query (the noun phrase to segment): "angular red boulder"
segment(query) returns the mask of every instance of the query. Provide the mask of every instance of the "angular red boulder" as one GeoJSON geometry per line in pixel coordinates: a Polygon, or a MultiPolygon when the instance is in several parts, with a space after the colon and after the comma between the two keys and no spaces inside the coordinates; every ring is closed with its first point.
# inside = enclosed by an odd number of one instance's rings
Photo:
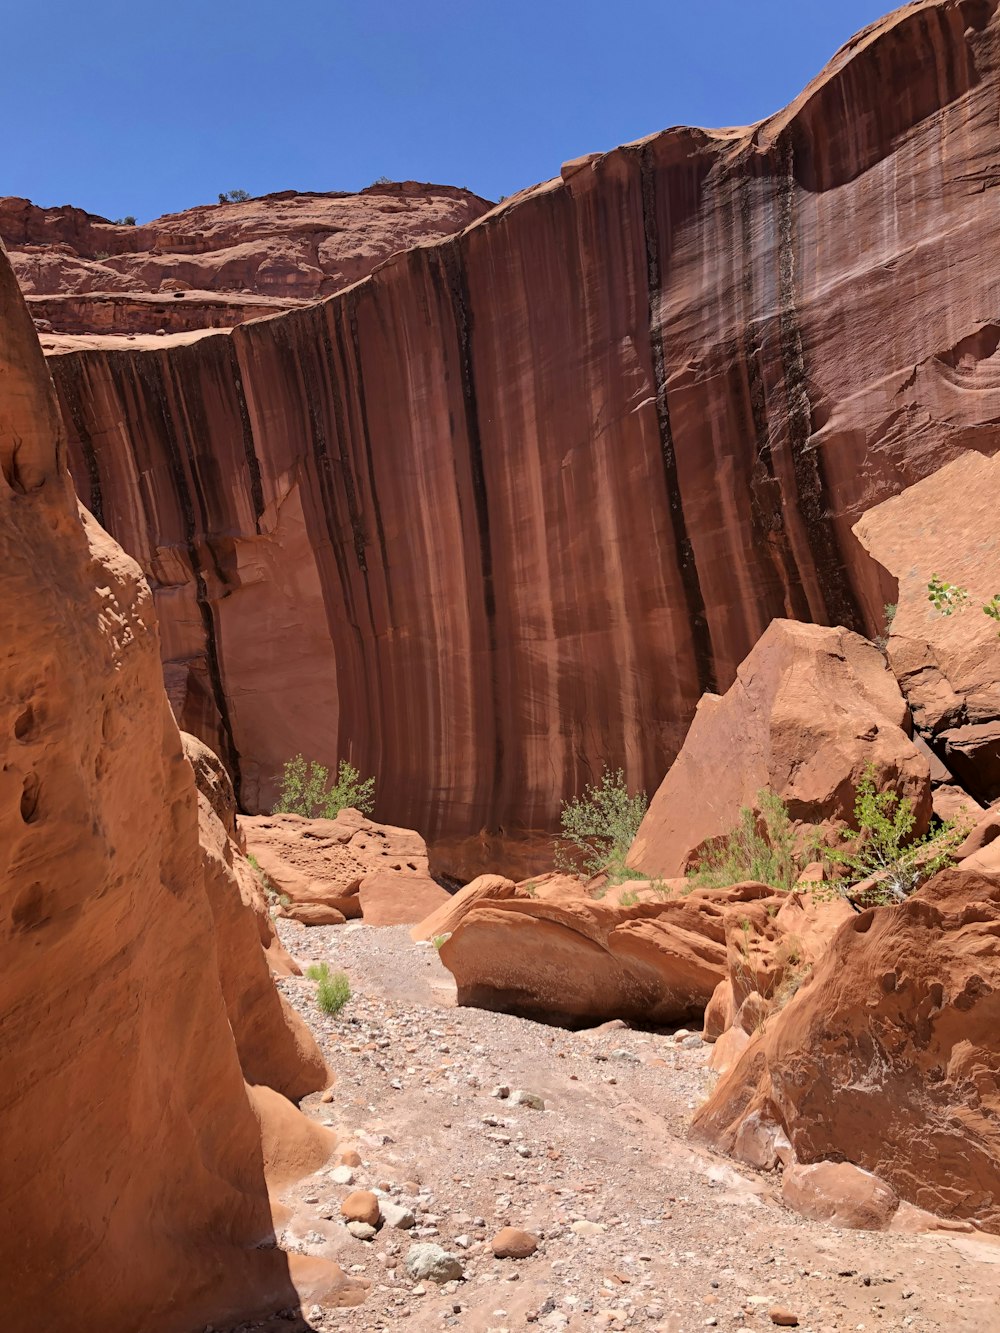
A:
{"type": "Polygon", "coordinates": [[[848,630],[777,620],[770,625],[738,671],[736,681],[724,697],[704,696],[679,755],[656,793],[627,856],[628,865],[648,875],[674,876],[685,872],[705,846],[736,828],[741,807],[756,808],[761,790],[773,792],[786,803],[791,819],[809,825],[848,825],[852,819],[857,784],[868,766],[873,764],[879,787],[891,786],[914,802],[917,834],[926,829],[931,811],[930,766],[909,737],[910,716],[897,684],[875,646],[848,630]]]}

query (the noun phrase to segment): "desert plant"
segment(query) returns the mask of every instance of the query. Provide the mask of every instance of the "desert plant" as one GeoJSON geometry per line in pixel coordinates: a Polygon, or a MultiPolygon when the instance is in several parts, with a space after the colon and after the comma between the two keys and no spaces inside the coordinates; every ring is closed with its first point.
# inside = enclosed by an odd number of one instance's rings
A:
{"type": "Polygon", "coordinates": [[[136,217],[133,215],[126,215],[123,217],[116,219],[116,225],[136,226],[136,217]]]}
{"type": "Polygon", "coordinates": [[[391,180],[393,179],[385,175],[381,175],[374,180],[373,185],[386,185],[395,183],[391,180]]]}
{"type": "Polygon", "coordinates": [[[260,865],[254,854],[248,852],[246,859],[253,870],[263,890],[268,898],[273,901],[277,900],[279,896],[278,892],[269,877],[260,865]]]}
{"type": "Polygon", "coordinates": [[[620,906],[628,908],[637,905],[639,901],[638,893],[634,890],[627,890],[620,895],[619,902],[620,906]]]}
{"type": "Polygon", "coordinates": [[[887,650],[888,642],[894,620],[898,609],[897,604],[885,604],[883,608],[883,628],[873,641],[876,647],[884,654],[887,650]]]}
{"type": "Polygon", "coordinates": [[[342,971],[331,973],[326,962],[308,966],[305,975],[310,979],[317,982],[316,1001],[321,1010],[328,1015],[334,1015],[340,1012],[352,995],[348,976],[342,971]]]}
{"type": "Polygon", "coordinates": [[[582,869],[592,876],[607,871],[615,882],[631,877],[625,866],[625,857],[649,804],[645,792],[630,793],[621,769],[615,771],[605,768],[598,784],[585,786],[583,795],[563,803],[561,817],[562,838],[556,844],[556,863],[562,869],[574,874],[582,869]]]}
{"type": "Polygon", "coordinates": [[[324,765],[306,759],[300,754],[285,763],[279,798],[273,808],[273,813],[294,813],[310,818],[334,818],[343,809],[352,807],[369,816],[373,811],[375,796],[375,778],[361,779],[358,770],[346,760],[340,761],[336,783],[328,788],[330,773],[324,765]]]}
{"type": "Polygon", "coordinates": [[[742,882],[758,882],[784,890],[793,890],[804,868],[818,856],[818,842],[814,837],[801,848],[786,806],[778,795],[763,789],[757,795],[758,810],[747,807],[740,808],[737,825],[732,832],[706,849],[698,866],[687,873],[695,886],[723,887],[742,882]]]}
{"type": "Polygon", "coordinates": [[[969,602],[970,598],[968,590],[960,586],[942,580],[934,573],[928,584],[928,599],[939,613],[946,616],[950,616],[969,602]]]}
{"type": "Polygon", "coordinates": [[[434,936],[432,939],[432,943],[435,949],[439,952],[450,936],[447,934],[440,934],[434,936]]]}
{"type": "Polygon", "coordinates": [[[854,812],[859,834],[844,834],[852,838],[853,846],[848,848],[832,848],[827,853],[831,861],[845,868],[842,892],[853,902],[852,888],[863,881],[874,880],[861,897],[864,906],[888,905],[902,902],[923,883],[953,861],[952,853],[967,834],[967,829],[952,822],[943,823],[920,838],[912,837],[915,819],[912,800],[890,788],[879,791],[874,765],[869,765],[858,784],[854,812]]]}
{"type": "Polygon", "coordinates": [[[224,192],[220,192],[218,196],[219,203],[236,202],[241,202],[249,200],[252,197],[249,192],[243,189],[235,189],[224,192]]]}

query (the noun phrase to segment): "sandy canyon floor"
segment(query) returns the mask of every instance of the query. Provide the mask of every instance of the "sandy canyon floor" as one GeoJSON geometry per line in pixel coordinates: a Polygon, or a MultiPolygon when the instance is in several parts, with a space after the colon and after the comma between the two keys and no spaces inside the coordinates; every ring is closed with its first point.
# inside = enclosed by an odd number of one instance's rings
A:
{"type": "Polygon", "coordinates": [[[412,944],[406,929],[353,926],[308,929],[282,921],[284,942],[303,963],[325,960],[350,976],[354,996],[339,1016],[327,1019],[314,1004],[315,983],[297,978],[280,983],[316,1034],[337,1075],[331,1103],[312,1096],[304,1106],[360,1154],[351,1182],[333,1180],[336,1161],[285,1196],[295,1212],[281,1238],[285,1247],[326,1256],[372,1284],[360,1309],[308,1311],[308,1324],[292,1317],[272,1327],[319,1330],[440,1329],[476,1330],[640,1328],[682,1333],[774,1329],[781,1313],[804,1333],[1000,1331],[1000,1242],[987,1237],[947,1234],[904,1236],[837,1230],[804,1221],[777,1202],[775,1181],[696,1149],[686,1139],[688,1118],[711,1086],[707,1045],[671,1034],[618,1029],[574,1033],[509,1016],[455,1007],[454,986],[432,946],[412,944]],[[383,1226],[371,1242],[354,1238],[340,1219],[340,1200],[355,1188],[380,1189],[415,1215],[412,1231],[383,1226]],[[403,1263],[411,1244],[434,1242],[462,1258],[465,1279],[442,1286],[411,1281],[403,1263]],[[537,1253],[524,1260],[495,1259],[489,1240],[504,1225],[527,1229],[541,1239],[537,1253]],[[494,1094],[499,1085],[540,1094],[545,1110],[516,1106],[494,1094]]]}

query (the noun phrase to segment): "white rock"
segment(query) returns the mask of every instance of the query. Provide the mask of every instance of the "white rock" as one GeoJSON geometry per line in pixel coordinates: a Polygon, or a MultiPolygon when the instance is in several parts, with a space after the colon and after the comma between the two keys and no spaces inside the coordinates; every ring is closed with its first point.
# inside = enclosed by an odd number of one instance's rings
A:
{"type": "Polygon", "coordinates": [[[329,1173],[330,1178],[335,1184],[342,1185],[349,1185],[353,1184],[355,1179],[354,1172],[350,1166],[338,1166],[329,1173]]]}
{"type": "Polygon", "coordinates": [[[360,1240],[369,1241],[373,1239],[376,1234],[376,1228],[367,1223],[356,1221],[351,1221],[346,1224],[347,1228],[351,1235],[360,1240]]]}
{"type": "Polygon", "coordinates": [[[539,1095],[533,1092],[523,1089],[519,1089],[510,1094],[510,1101],[511,1105],[523,1106],[531,1109],[544,1110],[545,1106],[544,1099],[539,1095]]]}
{"type": "Polygon", "coordinates": [[[415,1225],[415,1216],[412,1210],[400,1204],[386,1200],[381,1203],[381,1212],[385,1224],[390,1227],[402,1230],[408,1230],[415,1225]]]}

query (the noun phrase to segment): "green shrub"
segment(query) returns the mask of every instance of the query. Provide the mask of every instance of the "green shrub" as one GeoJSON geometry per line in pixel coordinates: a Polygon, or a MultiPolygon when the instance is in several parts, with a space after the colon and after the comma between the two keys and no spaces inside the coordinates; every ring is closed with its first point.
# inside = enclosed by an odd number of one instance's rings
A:
{"type": "Polygon", "coordinates": [[[447,940],[450,936],[447,934],[440,934],[434,936],[432,939],[433,947],[439,952],[447,940]]]}
{"type": "Polygon", "coordinates": [[[943,823],[920,838],[912,838],[915,817],[912,800],[891,789],[881,791],[877,788],[874,765],[869,765],[857,787],[854,815],[859,831],[857,835],[846,834],[854,840],[853,849],[833,848],[828,853],[830,860],[846,869],[845,884],[850,887],[870,878],[876,881],[863,895],[863,906],[889,905],[903,901],[932,876],[952,862],[954,850],[967,834],[967,829],[952,822],[943,823]]]}
{"type": "Polygon", "coordinates": [[[928,599],[940,614],[949,616],[968,603],[970,596],[966,588],[943,581],[935,573],[928,584],[928,599]]]}
{"type": "Polygon", "coordinates": [[[582,869],[592,876],[607,871],[614,883],[632,876],[625,866],[625,857],[648,806],[646,793],[629,794],[621,768],[613,772],[605,767],[599,784],[586,786],[582,796],[563,803],[561,818],[562,839],[557,841],[555,858],[558,866],[569,873],[576,873],[582,869]]]}
{"type": "Polygon", "coordinates": [[[123,217],[115,220],[117,225],[136,226],[136,217],[133,215],[126,215],[123,217]]]}
{"type": "Polygon", "coordinates": [[[220,192],[218,196],[218,200],[220,204],[230,202],[241,202],[249,200],[251,196],[249,192],[243,189],[234,189],[226,192],[220,192]]]}
{"type": "Polygon", "coordinates": [[[887,650],[888,642],[894,620],[898,609],[897,604],[885,604],[883,608],[884,620],[883,629],[881,633],[877,635],[873,641],[876,647],[884,654],[887,650]]]}
{"type": "Polygon", "coordinates": [[[324,962],[319,964],[313,964],[307,967],[305,975],[318,983],[316,995],[317,1004],[325,1014],[332,1015],[338,1014],[352,995],[348,976],[342,971],[330,973],[328,964],[324,962]]]}
{"type": "Polygon", "coordinates": [[[740,808],[736,829],[704,851],[699,866],[688,873],[688,877],[695,885],[709,887],[726,887],[733,884],[752,881],[785,890],[793,890],[806,866],[818,856],[818,841],[814,837],[802,848],[797,847],[796,831],[783,801],[775,794],[762,789],[757,796],[759,812],[747,807],[740,808]]]}
{"type": "Polygon", "coordinates": [[[294,813],[310,818],[334,818],[343,809],[352,807],[369,816],[374,808],[375,792],[374,777],[361,781],[359,771],[345,759],[340,762],[336,784],[328,788],[329,770],[321,764],[306,760],[301,754],[285,763],[279,798],[273,808],[273,813],[294,813]]]}

